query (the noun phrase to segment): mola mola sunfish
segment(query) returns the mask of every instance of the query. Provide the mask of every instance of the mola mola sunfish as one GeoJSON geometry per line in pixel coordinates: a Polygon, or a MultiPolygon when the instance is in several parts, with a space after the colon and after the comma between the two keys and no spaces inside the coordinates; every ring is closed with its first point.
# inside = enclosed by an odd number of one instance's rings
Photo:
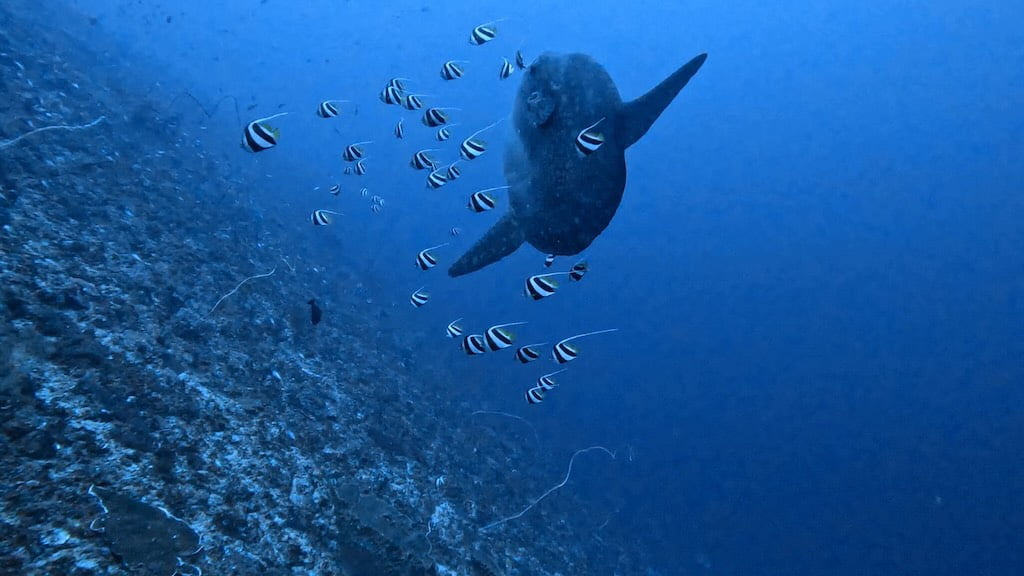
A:
{"type": "Polygon", "coordinates": [[[620,204],[626,181],[625,150],[641,138],[706,60],[706,53],[696,56],[644,95],[630,102],[623,103],[616,86],[603,66],[587,55],[544,53],[526,69],[514,104],[512,129],[505,149],[504,172],[508,186],[509,208],[506,214],[470,249],[449,268],[449,275],[455,277],[476,271],[509,255],[525,242],[547,254],[573,255],[585,250],[610,222],[620,204]],[[577,141],[590,126],[594,130],[586,132],[595,146],[584,151],[582,142],[577,141]]]}

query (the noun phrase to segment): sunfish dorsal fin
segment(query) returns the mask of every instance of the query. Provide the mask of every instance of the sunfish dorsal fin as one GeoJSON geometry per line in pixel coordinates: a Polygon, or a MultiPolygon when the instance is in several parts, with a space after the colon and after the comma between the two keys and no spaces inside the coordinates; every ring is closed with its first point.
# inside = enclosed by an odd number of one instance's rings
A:
{"type": "Polygon", "coordinates": [[[449,268],[448,273],[452,278],[476,271],[513,253],[525,240],[524,234],[509,211],[494,226],[449,268]]]}
{"type": "Polygon", "coordinates": [[[627,148],[640,139],[649,129],[665,109],[700,68],[707,58],[707,54],[700,54],[689,61],[660,83],[641,97],[625,104],[619,116],[617,133],[623,148],[627,148]]]}

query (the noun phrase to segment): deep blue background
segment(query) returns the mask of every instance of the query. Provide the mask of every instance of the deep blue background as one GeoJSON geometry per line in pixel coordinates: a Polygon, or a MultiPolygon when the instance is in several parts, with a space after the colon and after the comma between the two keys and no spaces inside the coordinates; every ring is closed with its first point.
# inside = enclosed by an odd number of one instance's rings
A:
{"type": "MultiPolygon", "coordinates": [[[[288,224],[296,253],[361,273],[369,298],[395,305],[386,327],[423,340],[423,377],[438,380],[440,402],[528,414],[548,441],[550,466],[535,475],[560,479],[572,450],[598,442],[620,451],[614,464],[599,454],[581,455],[570,489],[589,496],[599,513],[615,511],[606,529],[654,554],[661,573],[794,574],[1020,574],[1024,569],[1024,202],[1024,4],[908,1],[853,3],[678,2],[392,3],[229,1],[224,5],[78,1],[76,12],[99,17],[99,28],[129,49],[142,89],[158,81],[167,97],[186,87],[211,104],[224,94],[239,98],[243,122],[286,109],[279,149],[255,157],[238,150],[240,127],[229,101],[209,121],[176,104],[209,126],[202,142],[226,160],[266,175],[266,186],[246,192],[254,211],[288,224]],[[423,188],[423,174],[403,168],[414,150],[434,144],[414,114],[381,105],[375,96],[388,77],[405,76],[435,103],[459,106],[463,128],[479,128],[509,113],[517,79],[497,81],[497,66],[520,45],[529,58],[544,50],[588,52],[605,64],[626,99],[638,96],[693,55],[706,50],[709,61],[644,139],[628,152],[629,184],[618,216],[587,253],[592,271],[585,280],[540,303],[521,299],[521,282],[544,258],[528,247],[498,265],[457,281],[410,266],[417,250],[447,240],[447,229],[458,224],[466,231],[442,256],[445,266],[496,219],[497,213],[473,216],[463,207],[472,190],[502,184],[499,130],[488,154],[466,167],[464,179],[436,192],[423,188]],[[507,356],[466,361],[440,336],[446,323],[460,315],[476,330],[501,321],[528,320],[521,342],[558,339],[576,332],[617,326],[621,332],[581,342],[584,353],[543,407],[525,407],[521,394],[548,365],[515,370],[507,356]],[[340,178],[342,146],[374,138],[365,179],[340,178]],[[359,114],[324,122],[311,115],[317,100],[352,98],[359,114]],[[472,25],[505,16],[495,43],[475,48],[465,42],[472,25]],[[306,221],[310,209],[341,204],[346,216],[329,230],[312,229],[306,221]],[[471,60],[465,80],[444,85],[436,73],[449,58],[471,60]],[[374,217],[355,192],[364,185],[387,200],[386,212],[374,217]],[[414,311],[405,300],[424,283],[435,296],[430,306],[414,311]],[[389,135],[399,115],[411,136],[401,143],[389,135]],[[337,180],[347,189],[341,200],[327,197],[322,190],[337,180]]],[[[350,288],[310,282],[328,304],[347,299],[350,288]]]]}

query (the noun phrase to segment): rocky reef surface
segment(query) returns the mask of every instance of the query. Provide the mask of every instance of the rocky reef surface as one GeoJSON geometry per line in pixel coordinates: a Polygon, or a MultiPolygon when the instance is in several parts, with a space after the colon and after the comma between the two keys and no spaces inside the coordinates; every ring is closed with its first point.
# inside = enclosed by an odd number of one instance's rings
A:
{"type": "MultiPolygon", "coordinates": [[[[551,474],[525,474],[543,464],[528,429],[436,401],[440,381],[418,372],[414,351],[396,336],[377,330],[373,310],[357,298],[333,311],[345,318],[311,335],[307,317],[286,313],[307,298],[306,281],[316,264],[286,253],[287,232],[269,221],[235,226],[244,190],[259,184],[215,161],[189,135],[191,128],[100,61],[104,57],[65,27],[49,25],[26,2],[0,5],[0,254],[0,574],[337,574],[639,574],[637,555],[578,528],[601,520],[567,491],[492,531],[480,528],[528,503],[553,484],[551,474]],[[222,299],[242,280],[269,271],[222,299]]],[[[356,277],[340,269],[329,282],[354,285],[356,277]]]]}

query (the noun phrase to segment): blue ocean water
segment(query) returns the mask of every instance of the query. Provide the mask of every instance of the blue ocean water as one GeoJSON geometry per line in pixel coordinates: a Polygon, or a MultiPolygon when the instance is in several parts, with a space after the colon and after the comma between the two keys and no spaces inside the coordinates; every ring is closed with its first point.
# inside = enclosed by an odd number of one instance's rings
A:
{"type": "MultiPolygon", "coordinates": [[[[466,417],[435,425],[470,428],[474,410],[510,413],[530,421],[544,465],[501,472],[509,484],[555,485],[576,450],[597,445],[613,451],[580,453],[566,485],[589,523],[537,528],[536,547],[617,543],[649,559],[648,574],[1020,574],[1024,564],[1024,134],[1024,5],[905,1],[892,3],[618,2],[349,2],[264,0],[227,3],[76,1],[65,10],[97,19],[94,29],[136,79],[203,130],[198,146],[261,183],[239,194],[249,208],[233,225],[269,220],[288,232],[273,240],[329,271],[344,269],[360,280],[340,286],[311,275],[307,291],[325,307],[325,325],[344,302],[387,307],[375,327],[416,344],[410,370],[436,391],[431,401],[466,417]],[[491,148],[450,185],[433,191],[405,164],[416,149],[438,147],[416,113],[385,105],[376,96],[388,78],[401,77],[433,104],[453,106],[461,130],[489,125],[510,113],[519,78],[498,79],[499,64],[520,48],[529,60],[546,51],[588,53],[605,66],[625,99],[637,98],[694,55],[707,51],[709,60],[642,140],[628,150],[626,195],[611,225],[582,256],[557,258],[556,270],[586,257],[588,277],[537,303],[521,296],[524,278],[542,272],[543,254],[529,247],[479,272],[452,280],[442,271],[494,223],[507,204],[480,216],[465,209],[470,191],[503,185],[501,154],[508,119],[485,138],[491,148]],[[526,368],[497,353],[468,359],[443,330],[456,317],[477,331],[499,322],[519,322],[517,343],[553,342],[583,331],[618,329],[580,342],[581,354],[542,405],[528,406],[522,395],[539,375],[559,368],[546,357],[526,368]],[[254,156],[237,147],[244,123],[281,112],[279,146],[254,156]],[[342,148],[368,139],[365,177],[343,175],[342,148]],[[473,26],[502,18],[495,41],[479,47],[466,42],[473,26]],[[442,243],[439,269],[423,272],[412,265],[418,250],[442,243]],[[438,74],[441,63],[468,60],[466,78],[445,83],[438,74]],[[319,207],[344,212],[331,227],[310,227],[308,214],[319,207]],[[312,111],[324,99],[345,99],[339,118],[319,119],[312,111]],[[432,296],[428,306],[411,308],[408,295],[423,285],[432,296]],[[358,192],[363,186],[386,202],[378,215],[358,192]],[[399,117],[408,133],[402,141],[391,134],[399,117]],[[325,192],[335,182],[343,187],[337,200],[325,192]]],[[[595,554],[588,573],[611,574],[613,563],[595,554]]]]}

